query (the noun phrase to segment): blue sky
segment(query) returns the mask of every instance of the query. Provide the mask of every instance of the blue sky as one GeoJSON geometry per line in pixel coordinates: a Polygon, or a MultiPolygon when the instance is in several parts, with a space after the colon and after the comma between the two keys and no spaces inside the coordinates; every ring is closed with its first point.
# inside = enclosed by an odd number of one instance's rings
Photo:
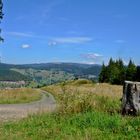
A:
{"type": "Polygon", "coordinates": [[[0,54],[2,57],[2,62],[18,64],[33,63],[58,62],[74,62],[94,64],[101,64],[104,60],[106,63],[111,56],[115,59],[121,57],[127,63],[130,58],[134,60],[136,64],[140,64],[140,54],[139,56],[140,48],[140,0],[4,0],[4,18],[1,24],[2,31],[2,35],[5,40],[4,43],[0,43],[0,54]]]}

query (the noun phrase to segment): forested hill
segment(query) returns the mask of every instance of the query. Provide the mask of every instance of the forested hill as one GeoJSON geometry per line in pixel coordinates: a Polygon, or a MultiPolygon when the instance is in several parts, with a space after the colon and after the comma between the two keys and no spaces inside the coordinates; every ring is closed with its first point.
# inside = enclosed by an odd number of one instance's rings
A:
{"type": "Polygon", "coordinates": [[[91,65],[87,64],[71,63],[43,63],[39,64],[35,64],[19,65],[15,66],[20,69],[21,68],[27,69],[30,68],[41,70],[50,70],[63,71],[74,74],[75,75],[85,75],[92,74],[97,76],[98,75],[99,75],[101,68],[101,66],[99,65],[91,65]]]}
{"type": "Polygon", "coordinates": [[[0,69],[0,81],[20,81],[24,80],[25,81],[29,81],[30,79],[30,78],[23,75],[17,72],[10,70],[7,69],[3,70],[5,69],[0,69]]]}
{"type": "Polygon", "coordinates": [[[87,75],[93,75],[98,76],[101,70],[101,66],[99,65],[91,65],[87,64],[71,63],[49,63],[33,64],[18,65],[6,64],[2,64],[4,63],[0,64],[0,69],[3,70],[8,70],[13,68],[22,69],[28,69],[30,68],[38,70],[49,70],[62,71],[73,74],[76,76],[87,75]]]}

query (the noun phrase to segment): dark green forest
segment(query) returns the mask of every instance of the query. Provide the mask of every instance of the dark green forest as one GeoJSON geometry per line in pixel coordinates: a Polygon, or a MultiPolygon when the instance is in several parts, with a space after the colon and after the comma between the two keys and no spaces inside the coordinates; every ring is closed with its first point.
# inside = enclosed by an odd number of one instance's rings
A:
{"type": "Polygon", "coordinates": [[[99,75],[99,82],[104,83],[104,82],[108,83],[121,85],[123,84],[125,80],[132,81],[140,81],[140,67],[135,65],[135,64],[131,59],[126,67],[123,62],[122,59],[117,60],[115,61],[111,58],[107,66],[106,67],[104,63],[103,62],[101,73],[99,75]]]}
{"type": "Polygon", "coordinates": [[[4,69],[6,70],[2,69],[0,71],[0,81],[23,81],[21,80],[27,81],[31,80],[31,79],[17,72],[10,70],[4,69]]]}

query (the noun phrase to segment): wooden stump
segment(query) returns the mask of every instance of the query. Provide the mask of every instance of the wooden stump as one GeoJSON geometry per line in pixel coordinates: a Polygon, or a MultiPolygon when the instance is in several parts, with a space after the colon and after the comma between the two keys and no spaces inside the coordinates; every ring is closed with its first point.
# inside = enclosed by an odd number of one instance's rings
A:
{"type": "Polygon", "coordinates": [[[125,115],[139,115],[140,113],[140,82],[137,82],[125,81],[123,88],[123,92],[122,103],[122,114],[125,115]]]}

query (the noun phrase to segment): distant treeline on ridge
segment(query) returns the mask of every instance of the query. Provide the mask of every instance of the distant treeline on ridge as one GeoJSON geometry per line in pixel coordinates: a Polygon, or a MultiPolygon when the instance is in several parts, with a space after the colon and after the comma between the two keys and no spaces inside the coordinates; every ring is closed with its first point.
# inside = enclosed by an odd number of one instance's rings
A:
{"type": "Polygon", "coordinates": [[[117,60],[115,61],[111,58],[107,66],[106,67],[104,63],[103,62],[101,73],[99,75],[99,82],[103,83],[104,82],[108,83],[121,85],[123,84],[125,80],[132,81],[140,81],[140,67],[135,65],[135,63],[131,60],[129,61],[128,66],[124,65],[123,61],[122,60],[122,59],[117,60]]]}

